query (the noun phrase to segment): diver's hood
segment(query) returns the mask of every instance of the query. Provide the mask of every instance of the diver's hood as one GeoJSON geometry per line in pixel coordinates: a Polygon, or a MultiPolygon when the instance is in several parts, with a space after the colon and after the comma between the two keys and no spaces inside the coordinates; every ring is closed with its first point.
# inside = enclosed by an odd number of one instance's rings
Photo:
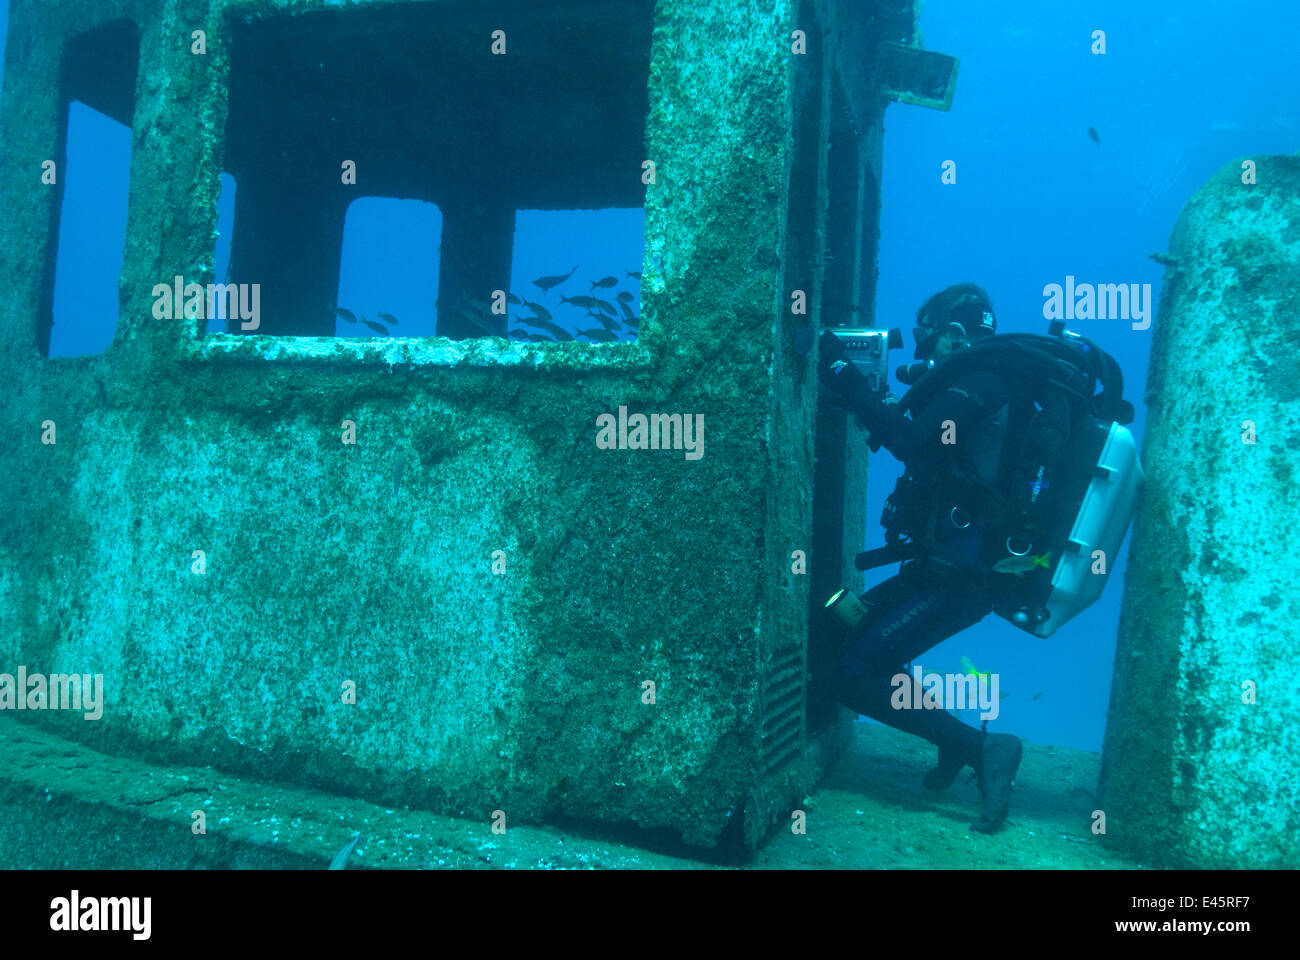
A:
{"type": "Polygon", "coordinates": [[[996,318],[989,304],[977,294],[965,294],[949,309],[946,316],[936,325],[930,325],[935,321],[928,315],[922,318],[921,325],[915,327],[913,333],[917,344],[913,359],[923,359],[932,353],[942,332],[951,323],[960,324],[968,341],[996,334],[996,318]]]}

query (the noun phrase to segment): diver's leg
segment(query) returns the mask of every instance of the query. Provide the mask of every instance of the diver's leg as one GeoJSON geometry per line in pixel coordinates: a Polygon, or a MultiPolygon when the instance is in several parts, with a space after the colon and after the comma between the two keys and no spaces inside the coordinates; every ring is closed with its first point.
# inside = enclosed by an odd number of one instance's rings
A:
{"type": "MultiPolygon", "coordinates": [[[[947,788],[966,765],[978,775],[983,804],[980,818],[971,825],[978,831],[994,832],[1008,814],[1011,790],[1023,749],[1018,737],[1002,734],[987,734],[959,721],[942,709],[894,709],[891,700],[893,678],[903,672],[901,666],[950,636],[981,620],[993,607],[985,580],[945,567],[909,563],[900,574],[867,592],[862,599],[872,607],[867,627],[845,645],[841,656],[840,703],[887,724],[927,739],[939,748],[938,764],[923,780],[925,787],[938,790],[947,788]]],[[[921,704],[914,678],[906,677],[913,686],[911,704],[921,704]]]]}
{"type": "MultiPolygon", "coordinates": [[[[893,678],[903,672],[901,666],[950,636],[981,620],[992,608],[981,581],[945,567],[909,563],[900,574],[871,589],[861,598],[872,608],[868,627],[844,645],[840,659],[839,700],[846,706],[889,725],[929,740],[939,748],[939,762],[923,781],[929,789],[945,789],[965,765],[981,771],[984,732],[961,722],[942,709],[894,709],[891,702],[893,678]]],[[[913,685],[911,704],[921,704],[920,691],[911,677],[906,680],[913,685]]]]}
{"type": "MultiPolygon", "coordinates": [[[[976,772],[983,801],[980,817],[971,824],[976,831],[991,833],[1004,821],[1009,810],[1011,791],[1022,753],[1020,738],[1005,734],[989,734],[961,722],[942,709],[894,709],[891,703],[893,674],[875,674],[861,676],[840,699],[848,707],[896,728],[928,740],[939,748],[939,757],[935,768],[925,775],[922,785],[931,790],[947,789],[966,765],[976,772]]],[[[902,674],[913,687],[911,703],[920,703],[921,689],[910,675],[902,674]]]]}
{"type": "Polygon", "coordinates": [[[922,691],[911,676],[902,672],[901,668],[890,673],[872,673],[860,675],[841,685],[839,700],[847,707],[895,728],[927,740],[939,748],[939,765],[924,778],[923,784],[930,789],[944,789],[953,781],[964,765],[978,768],[983,739],[981,731],[960,721],[942,709],[894,709],[892,702],[894,692],[893,677],[901,675],[912,688],[910,703],[921,704],[922,691]]]}

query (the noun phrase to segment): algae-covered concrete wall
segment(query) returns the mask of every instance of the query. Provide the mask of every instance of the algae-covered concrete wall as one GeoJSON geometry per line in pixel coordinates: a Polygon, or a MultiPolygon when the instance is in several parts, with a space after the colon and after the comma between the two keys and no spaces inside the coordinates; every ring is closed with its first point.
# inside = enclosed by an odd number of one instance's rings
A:
{"type": "MultiPolygon", "coordinates": [[[[750,844],[809,786],[813,761],[803,713],[809,578],[792,571],[792,551],[808,548],[813,489],[814,358],[789,351],[794,325],[820,319],[790,316],[785,280],[801,272],[816,288],[821,254],[805,237],[794,268],[789,231],[795,90],[789,39],[799,17],[792,0],[721,3],[663,0],[654,5],[645,142],[658,176],[647,188],[642,326],[635,344],[518,344],[499,339],[344,339],[200,333],[197,320],[155,320],[152,289],[178,275],[210,282],[233,21],[288,13],[335,16],[332,2],[70,1],[57,6],[14,0],[0,129],[0,176],[11,221],[0,239],[0,367],[7,384],[0,432],[8,462],[0,481],[0,669],[104,675],[103,719],[45,710],[22,714],[105,750],[221,767],[449,813],[525,821],[561,814],[675,829],[689,842],[715,844],[730,825],[750,844]],[[123,16],[138,27],[130,206],[117,337],[106,354],[75,359],[43,356],[60,191],[40,182],[42,160],[63,160],[60,73],[66,43],[123,16]],[[619,410],[703,417],[703,452],[598,449],[596,418],[619,410]],[[193,30],[206,30],[207,54],[192,53],[193,30]]],[[[859,463],[839,494],[860,512],[865,479],[859,463]]]]}
{"type": "Polygon", "coordinates": [[[1300,867],[1300,674],[1296,673],[1300,634],[1296,583],[1300,572],[1300,529],[1296,522],[1300,440],[1300,158],[1264,156],[1231,162],[1192,198],[1174,227],[1152,351],[1146,399],[1150,408],[1143,458],[1147,481],[1132,540],[1104,754],[1101,803],[1110,839],[1155,862],[1194,867],[1300,867]]]}

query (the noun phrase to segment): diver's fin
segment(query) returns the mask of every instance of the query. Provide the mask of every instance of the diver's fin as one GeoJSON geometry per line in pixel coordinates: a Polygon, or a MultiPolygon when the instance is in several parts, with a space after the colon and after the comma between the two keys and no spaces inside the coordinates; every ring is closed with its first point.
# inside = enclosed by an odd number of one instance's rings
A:
{"type": "Polygon", "coordinates": [[[979,784],[983,799],[983,805],[979,819],[972,824],[972,829],[985,833],[994,833],[1005,820],[1009,811],[1011,794],[1015,776],[1023,754],[1023,747],[1020,738],[1005,734],[988,734],[983,745],[981,766],[979,770],[979,784]]]}

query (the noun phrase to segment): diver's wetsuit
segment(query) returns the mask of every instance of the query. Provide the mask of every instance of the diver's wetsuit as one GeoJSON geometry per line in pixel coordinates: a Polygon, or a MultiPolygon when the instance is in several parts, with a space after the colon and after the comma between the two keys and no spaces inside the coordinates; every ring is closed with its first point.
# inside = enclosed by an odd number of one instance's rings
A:
{"type": "MultiPolygon", "coordinates": [[[[942,749],[954,740],[976,743],[980,733],[940,710],[895,710],[890,707],[891,679],[906,664],[945,639],[983,619],[994,607],[995,576],[977,565],[984,543],[977,523],[961,529],[943,523],[934,555],[905,563],[899,574],[875,586],[861,597],[872,609],[867,629],[845,642],[840,657],[836,689],[840,701],[858,712],[930,740],[942,749]]],[[[952,458],[960,456],[991,481],[995,480],[1003,439],[1000,424],[992,422],[1011,398],[1011,387],[1003,377],[985,370],[963,377],[908,419],[874,396],[859,396],[851,406],[871,433],[872,450],[883,446],[904,462],[910,475],[929,476],[953,469],[952,458]],[[939,443],[945,420],[954,422],[958,444],[939,443]]]]}
{"type": "Polygon", "coordinates": [[[982,731],[963,723],[942,709],[894,709],[890,702],[895,689],[892,678],[903,672],[905,665],[947,638],[983,619],[993,608],[992,585],[984,578],[960,572],[931,561],[909,561],[899,574],[875,586],[861,597],[872,609],[867,627],[843,645],[838,661],[839,668],[834,687],[839,702],[861,714],[930,741],[940,749],[939,769],[927,777],[926,785],[936,789],[945,788],[967,763],[979,770],[978,760],[983,742],[982,731]]]}
{"type": "MultiPolygon", "coordinates": [[[[980,561],[984,544],[978,522],[960,528],[944,519],[936,529],[934,550],[926,557],[905,563],[898,574],[867,591],[861,598],[871,608],[866,627],[841,645],[834,688],[838,700],[849,708],[934,743],[940,750],[939,765],[926,779],[927,787],[946,788],[967,763],[983,778],[983,731],[964,724],[942,709],[893,709],[891,680],[914,658],[988,615],[1007,580],[980,561]]],[[[1005,432],[1005,406],[1014,398],[1015,384],[1007,378],[982,369],[959,379],[908,419],[876,396],[852,385],[840,395],[871,433],[871,449],[887,448],[917,477],[944,475],[962,458],[962,465],[991,484],[997,482],[1005,432]],[[954,422],[958,443],[944,445],[940,440],[945,420],[954,422]]],[[[1019,763],[1019,740],[1013,746],[1019,763]]]]}

